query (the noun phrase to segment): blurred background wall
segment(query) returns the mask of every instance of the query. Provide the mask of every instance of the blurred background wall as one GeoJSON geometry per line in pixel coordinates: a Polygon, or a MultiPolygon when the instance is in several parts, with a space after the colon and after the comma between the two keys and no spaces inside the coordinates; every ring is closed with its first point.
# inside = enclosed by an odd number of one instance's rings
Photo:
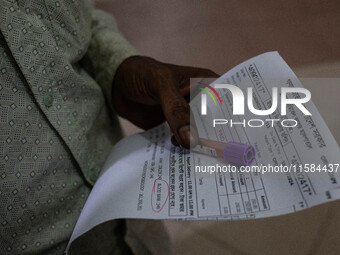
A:
{"type": "MultiPolygon", "coordinates": [[[[221,74],[247,59],[268,51],[277,50],[299,77],[340,77],[340,1],[333,0],[327,1],[306,0],[302,1],[290,0],[260,1],[184,0],[180,1],[160,0],[96,0],[96,6],[114,15],[121,31],[125,36],[141,53],[165,62],[209,68],[221,74]]],[[[174,254],[336,254],[340,254],[340,202],[335,202],[290,215],[252,221],[218,222],[187,222],[165,221],[171,240],[174,254]]],[[[335,79],[327,84],[314,83],[303,85],[311,90],[313,99],[338,142],[340,144],[340,121],[338,113],[340,109],[340,86],[339,79],[335,79]]],[[[136,133],[139,129],[121,119],[126,134],[136,133]]]]}
{"type": "Polygon", "coordinates": [[[113,14],[117,21],[121,31],[141,53],[165,61],[187,65],[195,65],[209,68],[221,74],[234,66],[251,57],[267,51],[277,50],[290,66],[295,66],[336,61],[340,59],[340,3],[336,0],[325,1],[307,0],[300,1],[288,0],[262,1],[214,0],[121,0],[97,0],[97,6],[113,14]]]}

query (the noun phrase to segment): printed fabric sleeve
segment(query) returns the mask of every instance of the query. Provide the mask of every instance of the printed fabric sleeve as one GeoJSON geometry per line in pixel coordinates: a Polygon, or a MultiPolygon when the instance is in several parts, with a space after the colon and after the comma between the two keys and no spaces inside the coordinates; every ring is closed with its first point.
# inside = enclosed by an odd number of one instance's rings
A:
{"type": "Polygon", "coordinates": [[[93,8],[92,13],[92,37],[87,51],[82,61],[82,64],[85,69],[97,82],[101,87],[108,103],[112,107],[112,86],[115,73],[121,63],[128,57],[139,55],[138,51],[128,42],[118,30],[114,17],[106,12],[93,8]]]}

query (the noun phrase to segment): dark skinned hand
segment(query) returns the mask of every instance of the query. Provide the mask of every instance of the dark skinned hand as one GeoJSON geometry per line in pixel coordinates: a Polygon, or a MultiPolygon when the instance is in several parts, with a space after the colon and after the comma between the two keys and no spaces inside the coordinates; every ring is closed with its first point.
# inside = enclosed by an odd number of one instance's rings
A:
{"type": "Polygon", "coordinates": [[[145,129],[151,128],[167,120],[174,136],[172,140],[173,143],[188,148],[192,145],[197,144],[198,138],[196,129],[194,124],[190,122],[190,110],[188,102],[190,97],[190,78],[203,77],[218,77],[218,75],[210,70],[206,69],[168,64],[160,62],[151,58],[142,56],[136,56],[125,59],[119,67],[116,73],[113,84],[113,106],[117,113],[139,127],[145,129]]]}

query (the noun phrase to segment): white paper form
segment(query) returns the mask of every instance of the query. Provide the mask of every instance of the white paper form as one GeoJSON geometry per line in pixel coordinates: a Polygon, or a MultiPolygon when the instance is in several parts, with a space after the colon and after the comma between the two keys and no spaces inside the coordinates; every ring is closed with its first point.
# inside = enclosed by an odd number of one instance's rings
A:
{"type": "MultiPolygon", "coordinates": [[[[281,127],[277,122],[273,127],[250,128],[239,125],[232,127],[225,125],[213,128],[209,123],[214,118],[232,119],[236,121],[241,121],[240,117],[231,115],[232,103],[229,92],[220,88],[219,93],[223,102],[223,107],[217,107],[208,101],[208,119],[200,115],[200,97],[198,96],[192,100],[191,105],[200,136],[202,137],[226,142],[231,140],[251,144],[256,148],[256,158],[254,165],[259,166],[268,164],[277,165],[298,166],[287,173],[231,172],[209,173],[196,171],[195,166],[224,164],[221,160],[173,146],[170,141],[171,133],[166,123],[148,131],[125,138],[114,146],[101,173],[86,203],[77,223],[69,243],[95,226],[107,221],[120,218],[183,219],[243,219],[268,217],[297,211],[340,198],[340,170],[335,168],[340,162],[340,150],[329,130],[312,102],[305,104],[312,116],[305,116],[299,111],[293,108],[289,109],[286,118],[297,119],[299,126],[292,128],[281,127]],[[327,170],[316,174],[304,171],[297,167],[305,164],[328,166],[327,170]],[[330,171],[329,164],[333,165],[334,171],[330,171]]],[[[301,87],[300,83],[289,67],[277,52],[269,52],[246,61],[225,74],[212,84],[226,83],[236,85],[246,93],[246,87],[253,86],[254,100],[262,110],[271,105],[271,87],[301,87]]],[[[283,119],[277,110],[270,116],[262,116],[261,119],[283,119]]],[[[246,120],[255,117],[246,112],[246,120]]]]}

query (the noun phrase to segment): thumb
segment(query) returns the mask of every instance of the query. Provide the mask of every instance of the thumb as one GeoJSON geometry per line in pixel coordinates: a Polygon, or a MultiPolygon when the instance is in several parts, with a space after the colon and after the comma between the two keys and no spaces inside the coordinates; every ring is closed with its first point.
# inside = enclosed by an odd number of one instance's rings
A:
{"type": "Polygon", "coordinates": [[[190,107],[178,88],[179,87],[172,84],[168,84],[168,86],[163,86],[160,94],[160,98],[163,111],[165,117],[175,137],[177,142],[182,146],[186,148],[190,148],[190,146],[195,146],[198,142],[198,135],[193,117],[191,120],[191,112],[190,107]]]}

